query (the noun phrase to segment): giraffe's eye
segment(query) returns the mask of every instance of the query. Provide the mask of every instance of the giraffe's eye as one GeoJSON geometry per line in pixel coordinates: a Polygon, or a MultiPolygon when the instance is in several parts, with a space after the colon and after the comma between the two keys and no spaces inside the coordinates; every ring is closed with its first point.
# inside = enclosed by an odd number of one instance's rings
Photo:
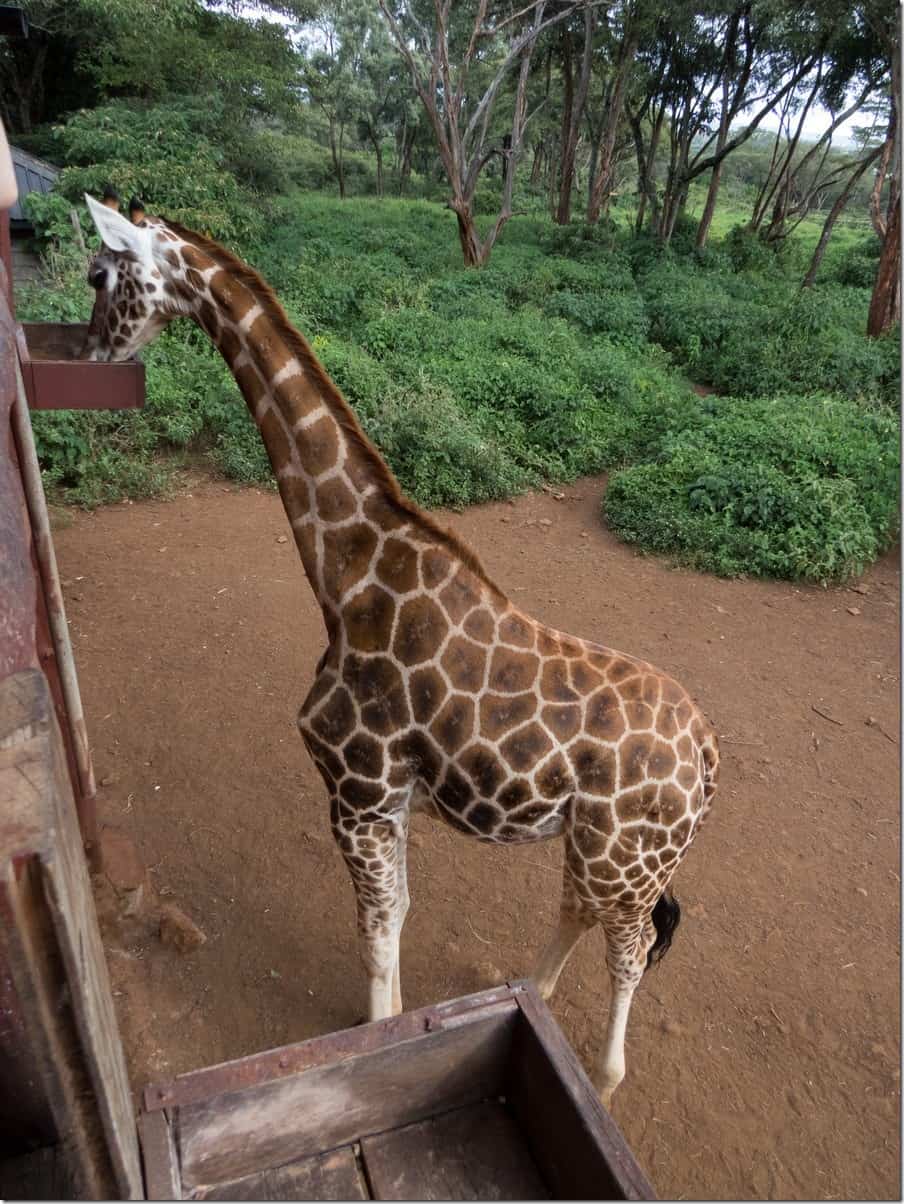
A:
{"type": "Polygon", "coordinates": [[[98,268],[90,268],[88,276],[88,283],[96,290],[101,289],[104,285],[107,273],[105,268],[100,267],[98,268]]]}

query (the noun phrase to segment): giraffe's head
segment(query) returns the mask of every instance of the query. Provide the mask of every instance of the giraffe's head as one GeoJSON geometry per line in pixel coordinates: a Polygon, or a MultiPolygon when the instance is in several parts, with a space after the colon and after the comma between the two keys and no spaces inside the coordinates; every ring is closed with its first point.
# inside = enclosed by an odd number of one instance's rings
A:
{"type": "Polygon", "coordinates": [[[172,318],[191,311],[191,299],[181,280],[178,290],[170,279],[173,269],[170,261],[173,236],[161,219],[145,218],[138,226],[86,194],[86,202],[103,244],[89,266],[88,279],[96,294],[84,356],[89,359],[101,362],[127,360],[155,337],[172,318]]]}

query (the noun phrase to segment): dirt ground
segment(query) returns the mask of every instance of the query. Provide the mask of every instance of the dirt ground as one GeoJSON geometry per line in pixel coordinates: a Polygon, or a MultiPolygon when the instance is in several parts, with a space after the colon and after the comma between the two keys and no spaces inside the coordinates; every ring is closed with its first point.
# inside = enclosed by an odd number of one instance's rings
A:
{"type": "MultiPolygon", "coordinates": [[[[614,541],[598,520],[602,479],[449,516],[520,605],[555,626],[647,658],[686,684],[721,731],[724,769],[714,814],[675,882],[684,917],[671,952],[640,986],[629,1025],[626,1080],[615,1096],[613,1114],[662,1198],[900,1198],[898,554],[884,558],[851,590],[720,580],[670,568],[614,541]]],[[[325,639],[276,495],[198,479],[170,501],[112,506],[94,514],[58,512],[56,542],[98,776],[100,817],[133,838],[161,900],[177,902],[207,933],[207,942],[187,955],[162,945],[147,927],[108,936],[109,958],[133,1085],[348,1026],[363,1012],[365,993],[356,953],[351,885],[329,832],[325,794],[293,725],[325,639]]],[[[416,1007],[527,974],[558,912],[560,844],[488,848],[419,817],[414,821],[410,865],[412,907],[401,945],[405,1006],[416,1007]]],[[[582,943],[562,978],[553,1011],[587,1066],[600,1046],[609,997],[601,933],[582,943]]]]}

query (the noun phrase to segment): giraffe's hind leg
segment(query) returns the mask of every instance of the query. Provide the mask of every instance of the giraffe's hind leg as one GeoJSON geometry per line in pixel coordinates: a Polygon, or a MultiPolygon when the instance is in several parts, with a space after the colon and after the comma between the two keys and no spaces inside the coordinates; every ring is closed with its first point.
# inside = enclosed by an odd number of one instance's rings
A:
{"type": "Polygon", "coordinates": [[[604,910],[598,915],[606,937],[606,957],[611,986],[610,1008],[603,1051],[593,1080],[605,1107],[610,1106],[613,1093],[625,1075],[625,1035],[633,995],[646,967],[648,952],[656,938],[656,930],[651,918],[652,908],[622,907],[615,905],[604,910]]]}
{"type": "Polygon", "coordinates": [[[596,918],[589,913],[577,894],[567,863],[564,872],[563,894],[559,916],[556,927],[536,966],[533,976],[542,997],[547,1000],[551,998],[564,967],[581,938],[596,922],[596,918]]]}
{"type": "MultiPolygon", "coordinates": [[[[605,1106],[609,1107],[613,1093],[625,1075],[625,1035],[633,995],[646,967],[648,953],[657,938],[657,926],[653,920],[654,898],[662,883],[651,880],[645,869],[640,874],[611,858],[611,836],[615,827],[612,804],[607,800],[577,798],[570,812],[565,832],[564,886],[562,908],[558,927],[540,962],[536,977],[541,991],[549,996],[564,965],[583,932],[599,923],[606,937],[606,958],[611,986],[609,1015],[602,1053],[592,1078],[605,1106]]],[[[638,850],[637,863],[642,869],[642,858],[638,850]]]]}
{"type": "Polygon", "coordinates": [[[402,820],[362,823],[343,819],[333,826],[334,835],[346,862],[355,889],[360,953],[368,977],[369,991],[368,1020],[374,1021],[399,1013],[402,1009],[399,964],[400,935],[409,904],[405,869],[407,826],[402,820]]]}
{"type": "Polygon", "coordinates": [[[623,908],[614,902],[590,902],[576,891],[569,867],[566,863],[563,898],[558,924],[533,974],[542,998],[549,999],[571,954],[584,933],[598,923],[603,927],[606,938],[606,956],[611,986],[610,1007],[604,1046],[593,1080],[603,1103],[608,1108],[615,1090],[625,1075],[625,1039],[628,1017],[634,992],[645,970],[648,951],[654,943],[656,931],[651,919],[651,908],[623,908]]]}

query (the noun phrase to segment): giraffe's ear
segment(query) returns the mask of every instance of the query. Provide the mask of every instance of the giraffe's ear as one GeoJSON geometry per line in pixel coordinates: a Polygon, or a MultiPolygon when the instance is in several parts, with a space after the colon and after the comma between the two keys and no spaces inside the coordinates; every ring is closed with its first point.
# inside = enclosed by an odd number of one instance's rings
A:
{"type": "Polygon", "coordinates": [[[104,244],[113,252],[131,251],[142,256],[149,246],[149,230],[134,225],[119,213],[101,204],[86,193],[85,198],[91,216],[104,244]]]}

